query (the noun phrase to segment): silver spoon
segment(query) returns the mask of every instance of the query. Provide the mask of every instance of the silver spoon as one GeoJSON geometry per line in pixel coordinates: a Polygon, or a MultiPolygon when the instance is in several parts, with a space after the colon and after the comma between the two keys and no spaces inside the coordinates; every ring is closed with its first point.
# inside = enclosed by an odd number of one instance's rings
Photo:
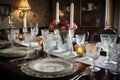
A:
{"type": "Polygon", "coordinates": [[[82,73],[80,76],[75,79],[75,80],[79,80],[79,78],[81,78],[83,76],[89,75],[91,71],[91,70],[88,66],[82,73]]]}

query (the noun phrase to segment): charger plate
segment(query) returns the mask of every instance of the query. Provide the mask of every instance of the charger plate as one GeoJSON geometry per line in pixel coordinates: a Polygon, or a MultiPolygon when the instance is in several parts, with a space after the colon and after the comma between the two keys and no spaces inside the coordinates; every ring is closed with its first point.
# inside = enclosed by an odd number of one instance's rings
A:
{"type": "Polygon", "coordinates": [[[28,49],[27,47],[8,47],[10,48],[1,49],[0,52],[0,56],[7,57],[19,57],[24,56],[28,54],[32,53],[36,50],[32,49],[28,49]]]}
{"type": "Polygon", "coordinates": [[[40,59],[32,61],[29,62],[24,64],[21,68],[22,72],[28,75],[41,78],[48,78],[63,77],[69,75],[77,71],[78,69],[76,65],[75,64],[64,59],[58,58],[43,58],[45,59],[40,59]]]}

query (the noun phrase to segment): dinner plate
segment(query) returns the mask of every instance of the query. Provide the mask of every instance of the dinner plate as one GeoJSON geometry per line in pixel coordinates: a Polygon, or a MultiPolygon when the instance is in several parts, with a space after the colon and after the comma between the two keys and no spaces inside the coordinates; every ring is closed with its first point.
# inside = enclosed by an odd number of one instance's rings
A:
{"type": "Polygon", "coordinates": [[[10,42],[6,40],[0,40],[0,49],[6,48],[6,47],[10,46],[10,42]]]}
{"type": "Polygon", "coordinates": [[[24,56],[28,54],[32,53],[36,50],[32,49],[28,49],[27,47],[8,47],[10,48],[1,49],[0,52],[0,56],[9,57],[19,57],[24,56]]]}
{"type": "Polygon", "coordinates": [[[66,59],[54,58],[46,58],[42,59],[39,59],[34,61],[30,61],[30,62],[24,64],[21,68],[22,72],[28,75],[36,77],[45,78],[53,78],[66,76],[71,74],[78,70],[77,66],[73,63],[65,60],[66,59]]]}
{"type": "Polygon", "coordinates": [[[44,58],[46,59],[42,59],[30,62],[29,65],[30,69],[35,70],[33,71],[37,71],[43,74],[48,74],[46,75],[51,74],[56,74],[57,73],[58,74],[64,71],[69,71],[73,66],[74,65],[70,62],[60,59],[56,58],[57,59],[53,58],[44,58]]]}

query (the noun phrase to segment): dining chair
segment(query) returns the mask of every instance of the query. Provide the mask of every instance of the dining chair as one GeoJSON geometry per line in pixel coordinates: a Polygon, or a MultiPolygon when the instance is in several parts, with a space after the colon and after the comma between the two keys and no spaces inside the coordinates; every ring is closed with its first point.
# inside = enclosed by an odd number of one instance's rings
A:
{"type": "Polygon", "coordinates": [[[85,33],[85,41],[88,41],[90,33],[88,32],[90,31],[82,30],[78,29],[80,30],[75,31],[75,34],[80,34],[85,33]]]}
{"type": "MultiPolygon", "coordinates": [[[[109,28],[111,29],[108,29],[96,32],[92,34],[91,41],[93,41],[100,42],[101,41],[100,36],[100,34],[117,34],[117,31],[113,28],[109,28]]],[[[119,35],[116,42],[117,44],[119,41],[119,35]]]]}

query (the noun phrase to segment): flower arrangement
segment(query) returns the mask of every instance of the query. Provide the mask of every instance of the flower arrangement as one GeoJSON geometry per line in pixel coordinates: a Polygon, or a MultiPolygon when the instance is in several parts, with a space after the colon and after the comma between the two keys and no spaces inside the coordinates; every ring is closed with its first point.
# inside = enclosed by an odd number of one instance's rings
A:
{"type": "MultiPolygon", "coordinates": [[[[67,20],[63,19],[62,21],[61,19],[59,23],[57,20],[54,20],[50,23],[49,28],[50,31],[55,31],[53,30],[58,29],[60,33],[63,43],[65,42],[64,38],[65,38],[68,32],[70,24],[69,23],[67,20]]],[[[74,22],[73,27],[75,31],[78,27],[74,22]]]]}

